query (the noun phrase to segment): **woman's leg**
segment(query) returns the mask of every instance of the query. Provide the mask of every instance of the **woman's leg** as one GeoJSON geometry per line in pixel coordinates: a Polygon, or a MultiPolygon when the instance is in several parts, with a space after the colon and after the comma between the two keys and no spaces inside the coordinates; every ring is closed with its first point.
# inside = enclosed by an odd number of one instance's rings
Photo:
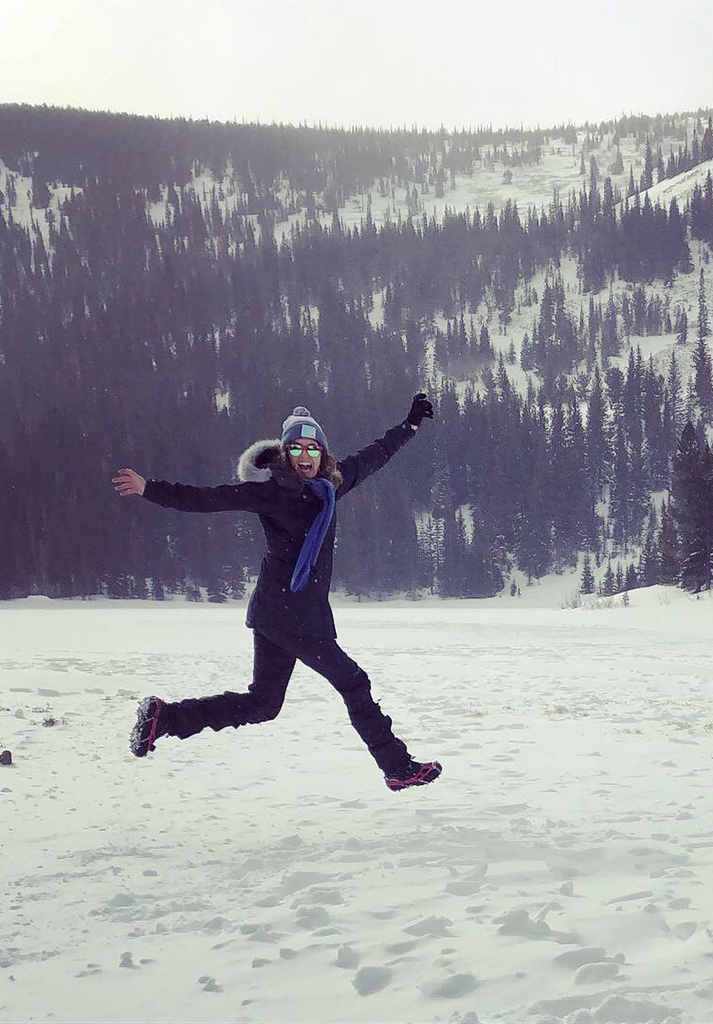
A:
{"type": "Polygon", "coordinates": [[[224,728],[262,722],[276,718],[282,708],[286,691],[295,663],[294,655],[273,643],[260,633],[254,630],[254,648],[253,681],[246,692],[240,693],[228,691],[219,695],[165,704],[160,715],[165,733],[184,739],[208,727],[216,731],[224,728]]]}
{"type": "Polygon", "coordinates": [[[382,712],[379,705],[372,697],[370,680],[364,671],[331,639],[327,640],[280,637],[270,634],[271,638],[309,667],[327,679],[342,696],[353,726],[366,745],[380,769],[387,774],[398,771],[410,762],[410,756],[404,743],[394,735],[391,728],[392,720],[382,712]]]}

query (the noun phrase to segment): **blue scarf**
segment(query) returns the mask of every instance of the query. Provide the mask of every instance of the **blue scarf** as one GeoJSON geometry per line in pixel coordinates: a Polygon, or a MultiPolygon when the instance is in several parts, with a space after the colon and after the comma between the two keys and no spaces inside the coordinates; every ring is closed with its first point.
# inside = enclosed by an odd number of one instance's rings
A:
{"type": "Polygon", "coordinates": [[[302,591],[306,587],[312,567],[316,564],[328,529],[334,514],[335,506],[335,489],[331,482],[323,478],[316,478],[312,480],[306,480],[305,484],[323,501],[323,507],[315,518],[306,535],[297,559],[290,586],[292,592],[302,591]]]}

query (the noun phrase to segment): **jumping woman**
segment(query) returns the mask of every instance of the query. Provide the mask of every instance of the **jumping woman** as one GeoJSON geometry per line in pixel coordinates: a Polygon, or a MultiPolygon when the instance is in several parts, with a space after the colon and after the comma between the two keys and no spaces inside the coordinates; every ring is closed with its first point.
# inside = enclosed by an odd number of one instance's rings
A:
{"type": "Polygon", "coordinates": [[[433,418],[433,407],[424,394],[416,394],[406,419],[361,451],[338,462],[330,452],[325,433],[306,408],[299,407],[283,422],[281,439],[258,441],[242,453],[238,468],[239,484],[199,487],[147,479],[130,469],[121,469],[112,481],[120,496],[139,495],[161,506],[188,512],[248,511],[259,515],[268,547],[247,612],[247,624],[254,636],[253,680],[247,691],[171,702],[150,695],[140,702],[129,746],[136,757],[144,757],[164,735],[185,739],[208,727],[217,730],[273,720],[280,712],[296,659],[326,678],[343,698],[352,723],[394,792],[431,783],[442,773],[439,762],[415,762],[403,742],[392,733],[392,721],[373,699],[368,675],[336,644],[336,631],[328,598],[332,573],[337,502],[384,465],[411,439],[424,418],[433,418]]]}

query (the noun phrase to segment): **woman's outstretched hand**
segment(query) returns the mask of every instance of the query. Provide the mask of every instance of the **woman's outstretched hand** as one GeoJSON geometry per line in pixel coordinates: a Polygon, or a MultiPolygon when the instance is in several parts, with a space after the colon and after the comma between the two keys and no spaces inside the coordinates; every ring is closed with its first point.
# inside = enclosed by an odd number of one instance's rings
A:
{"type": "Polygon", "coordinates": [[[415,429],[419,427],[424,417],[433,419],[433,408],[425,393],[419,393],[414,396],[410,410],[406,418],[408,423],[415,429]]]}
{"type": "Polygon", "coordinates": [[[115,489],[120,496],[137,495],[143,495],[146,484],[146,480],[143,476],[128,468],[124,468],[119,471],[112,481],[115,485],[115,489]]]}

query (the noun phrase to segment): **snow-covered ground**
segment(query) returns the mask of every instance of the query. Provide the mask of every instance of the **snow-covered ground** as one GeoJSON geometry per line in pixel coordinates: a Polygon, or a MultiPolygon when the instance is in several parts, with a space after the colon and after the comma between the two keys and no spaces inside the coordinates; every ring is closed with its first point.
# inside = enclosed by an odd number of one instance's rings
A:
{"type": "Polygon", "coordinates": [[[0,882],[0,1018],[2,1022],[372,1022],[376,1024],[646,1024],[710,1024],[713,1015],[713,693],[710,689],[713,603],[660,587],[631,593],[630,605],[566,611],[516,601],[336,604],[341,643],[369,671],[377,696],[416,756],[441,758],[444,776],[426,789],[392,795],[351,728],[340,700],[322,679],[298,667],[282,715],[272,723],[158,743],[155,754],[137,762],[126,748],[137,697],[153,692],[172,698],[243,688],[250,679],[251,643],[240,606],[26,600],[0,605],[0,747],[12,750],[14,764],[0,769],[3,837],[0,882]]]}

